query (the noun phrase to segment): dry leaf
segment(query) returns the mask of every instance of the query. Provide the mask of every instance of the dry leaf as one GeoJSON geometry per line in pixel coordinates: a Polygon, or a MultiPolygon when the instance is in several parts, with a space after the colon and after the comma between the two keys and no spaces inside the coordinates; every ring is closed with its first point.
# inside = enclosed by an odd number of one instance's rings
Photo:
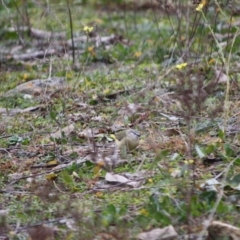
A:
{"type": "Polygon", "coordinates": [[[224,73],[223,72],[216,69],[215,71],[215,75],[216,77],[217,83],[226,83],[229,79],[229,77],[224,73]]]}
{"type": "Polygon", "coordinates": [[[72,133],[75,127],[74,128],[74,124],[70,124],[72,125],[69,125],[60,130],[56,132],[51,134],[51,137],[54,138],[60,138],[62,137],[62,133],[66,134],[65,135],[65,136],[69,136],[70,134],[71,133],[72,133]]]}
{"type": "Polygon", "coordinates": [[[140,111],[141,109],[141,105],[139,104],[131,103],[125,106],[121,109],[118,112],[119,115],[124,116],[130,117],[134,114],[140,111]]]}
{"type": "Polygon", "coordinates": [[[94,128],[87,128],[82,131],[83,132],[78,133],[79,137],[90,138],[98,137],[97,136],[97,134],[102,133],[102,129],[101,128],[97,128],[98,127],[94,128]]]}
{"type": "Polygon", "coordinates": [[[137,187],[139,186],[139,182],[135,181],[132,181],[123,176],[122,176],[118,174],[107,173],[105,177],[105,180],[109,182],[115,183],[119,183],[129,185],[127,186],[137,187]]]}
{"type": "Polygon", "coordinates": [[[45,176],[47,180],[51,181],[49,180],[55,180],[57,178],[57,174],[53,173],[49,173],[51,174],[48,174],[45,176]]]}
{"type": "Polygon", "coordinates": [[[147,232],[145,232],[138,234],[137,239],[144,240],[161,240],[168,239],[168,240],[172,239],[176,239],[176,238],[178,235],[172,225],[169,226],[164,228],[157,228],[147,232]]]}
{"type": "Polygon", "coordinates": [[[54,166],[58,165],[58,161],[56,159],[48,162],[47,163],[46,165],[49,166],[47,167],[54,166]]]}

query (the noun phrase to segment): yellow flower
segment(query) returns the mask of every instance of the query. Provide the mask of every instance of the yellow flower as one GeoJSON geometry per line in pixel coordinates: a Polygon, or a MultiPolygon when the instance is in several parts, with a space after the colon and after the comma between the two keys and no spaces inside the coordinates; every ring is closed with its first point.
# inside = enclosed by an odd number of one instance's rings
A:
{"type": "Polygon", "coordinates": [[[151,178],[149,178],[148,181],[149,183],[153,183],[153,179],[151,178]]]}
{"type": "Polygon", "coordinates": [[[138,58],[143,54],[139,51],[138,51],[134,53],[134,57],[138,58]]]}
{"type": "Polygon", "coordinates": [[[180,70],[186,67],[187,65],[187,63],[183,63],[176,65],[176,67],[179,71],[180,70]]]}
{"type": "Polygon", "coordinates": [[[23,79],[26,80],[28,79],[28,74],[26,73],[23,74],[23,79]]]}
{"type": "Polygon", "coordinates": [[[94,46],[89,46],[91,47],[87,47],[89,48],[87,49],[90,54],[94,57],[96,56],[96,54],[94,50],[94,46]]]}
{"type": "Polygon", "coordinates": [[[101,192],[97,192],[95,193],[96,197],[100,198],[103,197],[103,193],[101,192]]]}
{"type": "Polygon", "coordinates": [[[110,90],[111,89],[107,88],[103,90],[104,95],[105,94],[109,94],[110,90]]]}
{"type": "Polygon", "coordinates": [[[184,163],[188,165],[189,164],[193,164],[194,162],[195,161],[191,159],[189,160],[185,160],[184,163]]]}
{"type": "Polygon", "coordinates": [[[214,64],[215,63],[215,59],[210,59],[208,62],[208,64],[214,64]]]}
{"type": "Polygon", "coordinates": [[[141,215],[148,216],[149,214],[149,212],[145,209],[144,208],[139,211],[139,212],[141,215]]]}
{"type": "Polygon", "coordinates": [[[202,11],[202,10],[204,6],[203,2],[202,4],[201,2],[196,9],[196,11],[202,11]]]}
{"type": "Polygon", "coordinates": [[[87,33],[89,33],[93,31],[93,27],[90,27],[86,26],[82,29],[87,33]]]}
{"type": "Polygon", "coordinates": [[[88,51],[91,52],[95,51],[94,50],[94,46],[90,46],[89,48],[88,46],[88,51]]]}

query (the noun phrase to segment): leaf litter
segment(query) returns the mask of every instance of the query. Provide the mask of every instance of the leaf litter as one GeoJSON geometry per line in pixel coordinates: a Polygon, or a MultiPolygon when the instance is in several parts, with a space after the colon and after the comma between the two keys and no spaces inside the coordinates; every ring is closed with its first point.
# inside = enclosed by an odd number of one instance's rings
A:
{"type": "MultiPolygon", "coordinates": [[[[184,201],[197,208],[191,220],[197,227],[203,211],[210,211],[207,206],[213,207],[210,195],[208,199],[204,194],[222,191],[218,185],[230,196],[226,201],[236,205],[239,188],[239,161],[237,153],[229,143],[230,134],[237,138],[238,105],[230,98],[231,112],[235,112],[235,121],[228,122],[229,135],[222,136],[221,132],[223,121],[214,123],[205,111],[214,112],[215,104],[220,103],[222,90],[230,79],[220,68],[205,69],[206,73],[194,72],[194,66],[190,64],[186,65],[186,73],[177,71],[174,67],[153,77],[145,73],[151,71],[151,65],[147,66],[146,71],[136,73],[136,64],[125,64],[120,58],[128,53],[117,56],[113,49],[121,46],[123,51],[135,46],[132,41],[128,42],[120,36],[113,34],[107,36],[101,35],[96,31],[89,36],[74,37],[74,44],[81,54],[87,53],[92,62],[86,75],[80,80],[78,75],[70,71],[68,78],[50,77],[52,73],[51,64],[44,68],[43,78],[34,77],[6,93],[5,97],[16,94],[23,94],[23,99],[30,104],[33,97],[41,104],[22,109],[5,107],[1,111],[4,123],[1,139],[1,167],[3,171],[3,181],[0,186],[3,194],[3,209],[8,208],[11,212],[1,214],[1,219],[6,219],[10,214],[16,218],[6,225],[5,229],[18,229],[16,216],[13,212],[14,206],[18,206],[20,212],[29,212],[29,220],[23,217],[22,225],[40,221],[39,226],[29,226],[29,234],[34,240],[38,237],[46,238],[38,232],[46,232],[47,237],[53,238],[54,228],[43,225],[49,217],[53,219],[71,212],[67,202],[76,212],[72,215],[74,228],[69,222],[64,224],[69,228],[78,231],[75,225],[78,221],[86,218],[77,213],[74,196],[80,196],[80,200],[86,205],[92,202],[95,213],[100,209],[101,214],[95,216],[103,226],[120,227],[127,219],[132,219],[137,215],[144,224],[136,228],[132,236],[143,228],[150,231],[142,233],[141,238],[164,239],[161,229],[153,229],[157,225],[170,226],[175,237],[176,233],[170,224],[172,221],[179,232],[185,227],[186,222],[184,201]],[[110,135],[129,128],[137,129],[141,134],[139,146],[132,151],[126,151],[122,160],[117,146],[110,135]],[[34,197],[40,196],[34,190],[44,193],[43,202],[48,202],[56,192],[60,194],[66,206],[46,204],[42,210],[41,201],[34,197]],[[109,66],[109,75],[100,74],[97,69],[94,73],[90,70],[95,68],[94,61],[113,62],[109,66]],[[231,171],[232,177],[226,179],[226,184],[219,184],[229,160],[235,166],[231,171]],[[197,181],[192,189],[198,193],[189,202],[187,189],[191,183],[197,181]],[[209,129],[216,131],[222,141],[215,141],[208,133],[209,129]],[[42,217],[31,214],[33,204],[42,212],[42,217]],[[125,202],[130,205],[128,214],[120,212],[125,202]],[[210,100],[214,85],[220,96],[210,100]],[[155,79],[167,77],[166,83],[156,84],[155,79]],[[105,51],[110,51],[111,55],[100,57],[105,51]],[[192,114],[195,120],[189,125],[189,118],[192,114]],[[141,214],[137,214],[137,209],[146,208],[141,214]],[[111,190],[119,195],[117,197],[108,193],[111,190]],[[84,49],[88,43],[95,47],[84,49]],[[204,123],[210,120],[211,124],[205,127],[204,123]],[[107,77],[115,72],[117,77],[107,77]],[[197,142],[191,147],[191,139],[197,142]],[[10,195],[10,207],[6,206],[10,195]],[[25,211],[17,202],[23,203],[25,211]],[[210,159],[220,159],[222,161],[210,161],[210,159]],[[29,199],[23,196],[27,193],[30,195],[29,199]],[[177,213],[173,209],[184,209],[177,213]],[[203,105],[207,101],[215,103],[203,105]],[[156,193],[160,193],[160,197],[156,199],[156,193]],[[99,54],[100,49],[101,54],[94,58],[94,54],[99,54]],[[199,204],[197,197],[204,203],[199,204]],[[136,74],[143,77],[139,80],[136,74]],[[199,135],[195,135],[198,127],[199,135]],[[209,82],[203,84],[203,79],[209,82]],[[196,85],[202,89],[196,90],[196,85]],[[206,209],[201,208],[205,203],[206,209]],[[212,79],[207,77],[216,75],[212,79]],[[141,190],[144,190],[140,199],[141,190]],[[62,210],[57,212],[56,207],[62,210]],[[123,78],[124,84],[120,85],[123,78]],[[110,204],[104,209],[105,204],[110,204]],[[171,83],[173,77],[175,82],[171,83]],[[158,90],[164,88],[163,92],[158,90]],[[190,154],[194,150],[194,155],[190,154]]],[[[57,33],[31,28],[33,37],[30,49],[18,48],[2,57],[8,62],[9,55],[16,60],[26,61],[33,60],[32,64],[41,65],[38,58],[49,58],[60,55],[64,62],[63,49],[68,57],[72,54],[73,43],[61,32],[57,33]],[[51,49],[44,51],[39,49],[48,45],[51,38],[55,39],[51,49]],[[41,45],[36,39],[42,39],[41,45]],[[58,38],[63,38],[61,45],[58,38]]],[[[226,208],[223,202],[219,210],[219,217],[232,215],[226,208]]],[[[108,233],[103,233],[101,228],[95,229],[96,237],[115,236],[108,233]]],[[[134,48],[136,58],[145,55],[139,54],[134,48]]],[[[63,229],[62,234],[67,238],[67,230],[63,229]]],[[[234,148],[239,143],[235,139],[234,148]]],[[[209,227],[210,236],[214,235],[209,227]]],[[[92,226],[89,220],[87,228],[92,226]]],[[[24,26],[20,31],[27,31],[24,26]]],[[[14,29],[6,29],[10,32],[14,29]]],[[[223,229],[223,225],[217,224],[223,229]]]]}

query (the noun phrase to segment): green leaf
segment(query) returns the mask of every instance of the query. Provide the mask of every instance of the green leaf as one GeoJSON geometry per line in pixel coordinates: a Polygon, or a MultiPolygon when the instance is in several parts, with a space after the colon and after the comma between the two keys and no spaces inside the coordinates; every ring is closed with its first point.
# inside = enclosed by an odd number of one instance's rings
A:
{"type": "Polygon", "coordinates": [[[70,174],[69,176],[69,173],[65,171],[61,174],[63,180],[64,180],[65,183],[70,184],[74,184],[73,180],[71,176],[70,174]]]}
{"type": "Polygon", "coordinates": [[[87,167],[91,167],[95,165],[94,163],[90,161],[86,161],[85,163],[87,167]]]}
{"type": "Polygon", "coordinates": [[[224,142],[225,136],[225,135],[224,131],[220,129],[218,133],[219,138],[221,138],[224,142]]]}
{"type": "Polygon", "coordinates": [[[234,161],[234,165],[239,166],[240,166],[240,158],[238,158],[234,161]]]}
{"type": "Polygon", "coordinates": [[[225,147],[225,153],[227,157],[234,157],[236,155],[232,148],[227,144],[223,146],[225,147]]]}
{"type": "Polygon", "coordinates": [[[208,155],[209,155],[215,151],[215,146],[211,144],[212,145],[208,145],[204,150],[205,154],[208,155]]]}
{"type": "Polygon", "coordinates": [[[56,121],[57,114],[58,113],[54,111],[50,111],[50,115],[49,113],[51,119],[55,121],[56,121]]]}
{"type": "Polygon", "coordinates": [[[106,211],[110,214],[115,215],[116,213],[116,209],[114,205],[113,204],[109,204],[111,205],[108,205],[106,211]]]}

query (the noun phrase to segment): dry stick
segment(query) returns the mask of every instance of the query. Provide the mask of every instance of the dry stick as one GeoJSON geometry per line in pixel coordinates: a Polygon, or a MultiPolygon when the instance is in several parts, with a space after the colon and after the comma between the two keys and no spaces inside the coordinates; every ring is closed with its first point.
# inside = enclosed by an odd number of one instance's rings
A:
{"type": "Polygon", "coordinates": [[[135,172],[135,173],[139,172],[143,165],[145,161],[145,158],[142,158],[140,163],[136,171],[135,172]]]}
{"type": "MultiPolygon", "coordinates": [[[[181,45],[178,39],[179,36],[181,36],[181,32],[180,34],[182,23],[181,24],[182,16],[178,16],[180,15],[176,12],[177,18],[176,18],[178,23],[176,29],[176,33],[175,31],[174,24],[171,19],[170,13],[167,9],[165,5],[164,9],[166,9],[165,13],[166,13],[168,20],[172,29],[173,35],[174,37],[172,42],[177,44],[174,45],[177,45],[178,50],[182,53],[181,50],[181,46],[179,45],[181,45]]],[[[174,53],[176,47],[174,47],[171,54],[171,60],[174,53]]]]}
{"type": "Polygon", "coordinates": [[[24,231],[30,228],[44,225],[48,225],[54,223],[59,222],[63,220],[70,219],[72,219],[72,217],[65,217],[61,218],[58,218],[46,221],[36,223],[31,225],[27,225],[22,227],[18,227],[20,228],[16,229],[16,233],[15,231],[16,234],[22,231],[24,231]]]}
{"type": "Polygon", "coordinates": [[[124,0],[124,19],[123,17],[125,29],[127,37],[128,40],[129,38],[129,33],[126,19],[126,9],[127,3],[126,5],[126,0],[124,0]]]}
{"type": "Polygon", "coordinates": [[[30,19],[27,7],[28,1],[26,0],[23,1],[24,9],[24,13],[26,17],[26,19],[22,19],[25,21],[26,21],[26,22],[28,29],[28,36],[31,37],[31,26],[30,19]]]}
{"type": "Polygon", "coordinates": [[[53,183],[56,189],[60,192],[64,194],[67,194],[67,192],[62,191],[57,185],[55,181],[53,181],[53,183]]]}
{"type": "Polygon", "coordinates": [[[74,44],[73,33],[73,29],[72,16],[70,7],[69,0],[66,0],[67,4],[69,18],[70,28],[71,37],[72,47],[72,51],[73,65],[75,65],[75,49],[74,44]]]}

